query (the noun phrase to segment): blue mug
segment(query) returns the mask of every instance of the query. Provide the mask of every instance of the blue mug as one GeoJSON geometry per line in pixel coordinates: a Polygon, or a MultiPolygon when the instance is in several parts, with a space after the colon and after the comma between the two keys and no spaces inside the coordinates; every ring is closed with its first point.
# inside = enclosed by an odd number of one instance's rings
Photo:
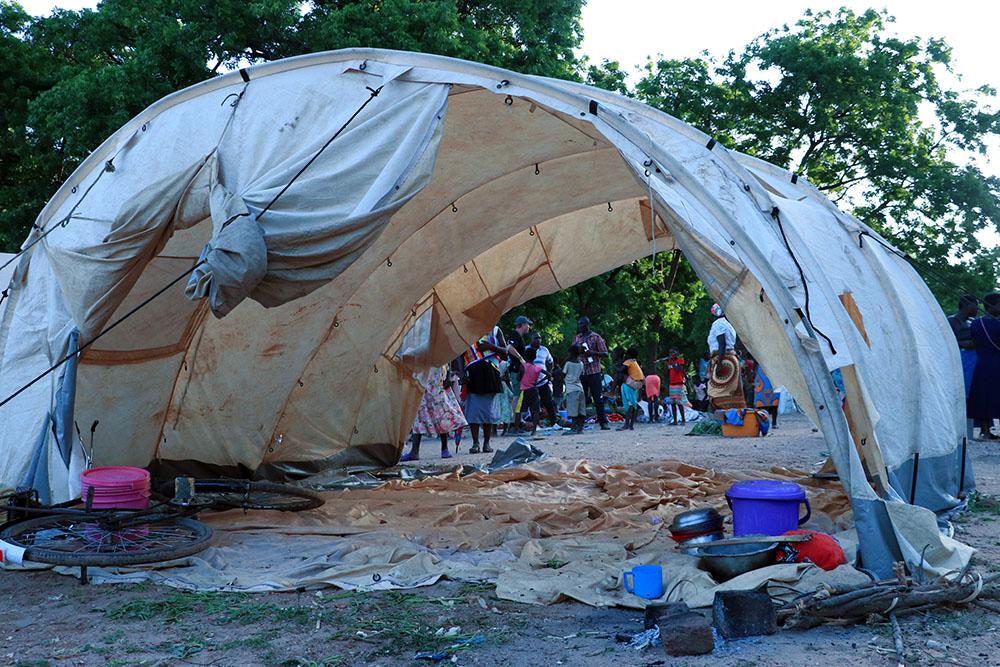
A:
{"type": "Polygon", "coordinates": [[[645,599],[657,599],[663,596],[664,592],[662,567],[658,565],[641,565],[623,573],[623,585],[628,592],[645,599]]]}

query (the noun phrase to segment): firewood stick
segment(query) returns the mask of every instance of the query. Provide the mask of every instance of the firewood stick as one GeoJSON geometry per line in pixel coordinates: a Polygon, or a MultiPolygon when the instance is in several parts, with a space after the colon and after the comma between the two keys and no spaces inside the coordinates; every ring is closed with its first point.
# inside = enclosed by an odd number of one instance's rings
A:
{"type": "Polygon", "coordinates": [[[990,602],[976,598],[972,603],[980,607],[988,610],[994,613],[1000,614],[1000,605],[990,602]]]}
{"type": "Polygon", "coordinates": [[[895,613],[890,613],[889,617],[893,630],[894,644],[897,657],[898,667],[906,667],[905,658],[905,653],[901,627],[895,613]]]}

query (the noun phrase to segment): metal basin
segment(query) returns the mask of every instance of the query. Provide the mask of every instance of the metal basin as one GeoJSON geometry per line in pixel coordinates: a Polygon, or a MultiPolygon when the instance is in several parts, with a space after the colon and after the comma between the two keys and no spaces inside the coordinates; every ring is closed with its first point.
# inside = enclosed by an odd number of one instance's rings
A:
{"type": "Polygon", "coordinates": [[[750,571],[775,564],[775,553],[778,543],[757,543],[755,544],[720,545],[707,545],[696,548],[693,555],[700,556],[705,566],[718,582],[723,582],[750,571]]]}

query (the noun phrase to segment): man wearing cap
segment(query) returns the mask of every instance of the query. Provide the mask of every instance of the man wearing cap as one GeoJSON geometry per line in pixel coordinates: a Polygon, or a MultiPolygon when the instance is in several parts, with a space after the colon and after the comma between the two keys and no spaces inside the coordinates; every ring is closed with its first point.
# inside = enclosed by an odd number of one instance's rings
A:
{"type": "Polygon", "coordinates": [[[509,337],[509,347],[517,353],[510,352],[510,364],[508,368],[508,372],[511,378],[511,384],[514,392],[517,392],[514,398],[514,433],[521,431],[521,410],[520,381],[524,370],[523,365],[525,358],[527,343],[533,321],[523,315],[515,317],[514,328],[509,337]]]}
{"type": "Polygon", "coordinates": [[[608,356],[605,340],[590,328],[590,318],[583,316],[578,319],[578,332],[573,342],[580,350],[580,357],[584,367],[580,380],[584,388],[585,396],[589,396],[594,402],[599,423],[602,430],[609,430],[602,393],[603,387],[603,372],[601,366],[602,359],[608,356]]]}

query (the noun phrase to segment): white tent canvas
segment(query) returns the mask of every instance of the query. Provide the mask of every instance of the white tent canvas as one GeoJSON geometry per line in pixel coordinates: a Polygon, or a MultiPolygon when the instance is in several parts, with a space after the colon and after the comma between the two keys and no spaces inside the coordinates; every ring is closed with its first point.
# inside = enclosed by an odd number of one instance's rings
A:
{"type": "Polygon", "coordinates": [[[287,59],[214,78],[158,101],[114,134],[85,161],[39,214],[0,309],[0,399],[10,396],[69,354],[74,358],[0,407],[0,488],[32,482],[57,501],[75,496],[82,453],[69,424],[101,421],[97,464],[203,464],[254,471],[266,466],[316,467],[360,462],[395,463],[420,399],[414,373],[451,359],[507,311],[533,297],[555,291],[653,252],[680,247],[755,356],[822,430],[855,511],[866,567],[885,574],[894,559],[940,571],[966,562],[970,550],[936,533],[934,512],[954,508],[973,481],[964,449],[965,423],[960,362],[945,318],[916,272],[879,235],[839,209],[805,180],[767,163],[733,152],[666,114],[605,91],[436,56],[354,48],[287,59]],[[917,474],[917,508],[900,498],[917,474]],[[843,376],[845,395],[839,395],[832,372],[843,376]]]}

